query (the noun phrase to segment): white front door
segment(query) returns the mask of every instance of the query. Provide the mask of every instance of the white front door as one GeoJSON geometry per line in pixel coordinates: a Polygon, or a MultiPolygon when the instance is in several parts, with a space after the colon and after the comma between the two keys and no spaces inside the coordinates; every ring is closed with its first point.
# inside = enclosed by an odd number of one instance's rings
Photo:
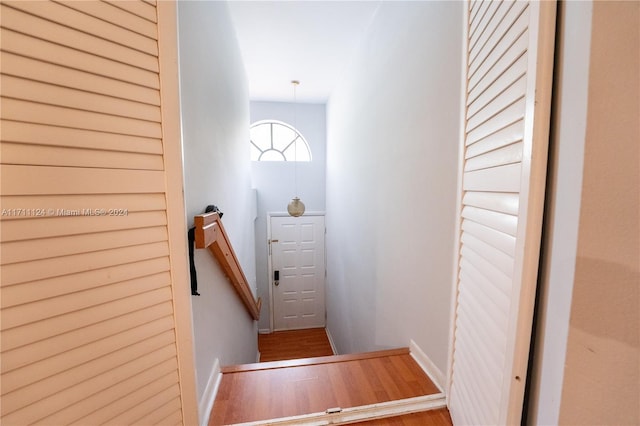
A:
{"type": "Polygon", "coordinates": [[[285,330],[321,327],[325,327],[325,272],[324,239],[325,235],[324,216],[278,217],[273,216],[270,221],[271,229],[271,282],[272,290],[274,330],[285,330]]]}

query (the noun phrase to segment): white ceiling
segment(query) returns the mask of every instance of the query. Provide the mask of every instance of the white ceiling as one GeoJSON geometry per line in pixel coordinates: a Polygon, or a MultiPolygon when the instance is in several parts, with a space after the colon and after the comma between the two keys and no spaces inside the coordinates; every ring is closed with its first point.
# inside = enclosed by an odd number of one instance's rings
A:
{"type": "Polygon", "coordinates": [[[379,1],[229,1],[230,11],[236,30],[249,81],[250,96],[252,100],[271,101],[293,101],[293,91],[291,80],[298,80],[302,83],[297,89],[297,99],[302,102],[313,103],[325,103],[340,77],[350,58],[378,8],[379,1]]]}

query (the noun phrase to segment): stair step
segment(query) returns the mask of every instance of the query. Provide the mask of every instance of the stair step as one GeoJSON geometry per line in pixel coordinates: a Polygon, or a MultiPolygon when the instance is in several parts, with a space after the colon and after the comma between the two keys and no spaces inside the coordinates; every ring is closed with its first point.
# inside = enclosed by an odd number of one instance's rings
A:
{"type": "Polygon", "coordinates": [[[409,354],[409,348],[394,349],[342,355],[335,355],[319,357],[267,362],[244,364],[228,366],[221,369],[222,373],[237,373],[242,372],[264,370],[304,366],[316,365],[367,359],[398,355],[409,354]]]}
{"type": "Polygon", "coordinates": [[[305,424],[328,424],[335,421],[346,422],[369,419],[392,414],[396,415],[444,407],[446,403],[444,396],[423,371],[412,356],[408,348],[372,352],[250,364],[224,367],[222,376],[211,414],[209,425],[247,423],[259,425],[276,424],[298,425],[305,424]]]}

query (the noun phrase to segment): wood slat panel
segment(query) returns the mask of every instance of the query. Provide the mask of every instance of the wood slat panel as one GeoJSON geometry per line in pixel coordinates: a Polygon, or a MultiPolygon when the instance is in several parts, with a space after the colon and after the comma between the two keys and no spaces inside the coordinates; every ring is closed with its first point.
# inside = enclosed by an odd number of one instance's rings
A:
{"type": "Polygon", "coordinates": [[[496,61],[513,41],[512,37],[521,33],[527,28],[529,20],[529,6],[528,2],[520,2],[515,2],[515,5],[505,16],[488,39],[486,44],[480,48],[473,60],[469,62],[469,76],[470,78],[481,69],[482,65],[487,64],[489,66],[496,61]]]}
{"type": "MultiPolygon", "coordinates": [[[[481,384],[479,380],[474,380],[469,383],[469,385],[464,387],[462,391],[465,405],[469,411],[474,413],[474,420],[477,424],[486,425],[498,424],[490,420],[496,416],[491,413],[495,411],[495,403],[496,395],[490,393],[479,389],[481,384]]],[[[473,377],[473,372],[481,370],[481,366],[474,358],[467,355],[469,349],[466,348],[455,366],[459,371],[459,375],[465,377],[473,377]]],[[[471,425],[475,423],[468,420],[462,424],[471,425]]]]}
{"type": "Polygon", "coordinates": [[[10,76],[3,75],[0,80],[2,84],[2,93],[3,97],[16,99],[55,106],[70,108],[143,120],[147,121],[160,122],[160,107],[99,94],[89,93],[79,90],[47,84],[10,76]]]}
{"type": "Polygon", "coordinates": [[[86,130],[50,126],[39,124],[2,120],[2,133],[3,141],[18,143],[76,148],[95,149],[122,152],[153,154],[162,154],[162,143],[160,139],[147,138],[86,130]]]}
{"type": "Polygon", "coordinates": [[[2,50],[8,52],[23,56],[28,51],[28,57],[42,61],[100,75],[154,89],[159,89],[159,79],[157,73],[104,58],[32,37],[3,28],[0,31],[0,36],[3,40],[2,50]]]}
{"type": "Polygon", "coordinates": [[[157,14],[156,9],[154,6],[147,3],[139,0],[125,1],[126,2],[120,1],[104,0],[105,2],[151,22],[157,23],[157,14]]]}
{"type": "MultiPolygon", "coordinates": [[[[157,12],[153,2],[110,4],[99,1],[10,2],[0,4],[2,157],[1,188],[4,218],[7,205],[19,213],[8,212],[0,233],[3,245],[1,332],[2,407],[1,424],[68,424],[100,410],[104,421],[120,416],[174,422],[182,420],[181,378],[178,368],[175,315],[167,228],[166,181],[163,133],[175,123],[169,121],[163,130],[161,122],[165,117],[160,108],[159,50],[163,51],[163,71],[172,60],[172,47],[157,43],[157,12]],[[142,408],[154,398],[157,402],[150,412],[142,408]],[[46,216],[36,215],[29,208],[46,210],[46,216]],[[171,388],[173,395],[157,398],[171,388]],[[115,201],[126,205],[104,205],[115,201]]],[[[171,45],[173,7],[163,7],[162,19],[168,23],[164,38],[171,45]]],[[[186,415],[193,420],[192,379],[187,375],[186,415]]],[[[176,101],[172,89],[164,100],[176,101]]],[[[163,89],[171,87],[164,78],[163,89]]]]}
{"type": "Polygon", "coordinates": [[[160,171],[100,169],[48,167],[39,166],[4,165],[0,172],[2,177],[1,188],[3,195],[47,195],[78,194],[150,193],[162,193],[164,189],[164,173],[160,171]],[[49,182],[48,186],[44,187],[41,182],[49,182]]]}
{"type": "MultiPolygon", "coordinates": [[[[499,286],[492,282],[470,262],[466,258],[461,260],[460,265],[461,265],[460,278],[464,275],[472,279],[473,283],[481,288],[482,292],[497,305],[504,306],[508,306],[509,302],[508,296],[501,290],[499,286]]],[[[500,313],[502,316],[504,313],[500,313]]]]}
{"type": "Polygon", "coordinates": [[[128,389],[123,391],[124,397],[117,400],[107,406],[97,410],[84,417],[79,418],[73,423],[79,426],[84,425],[94,425],[103,424],[107,421],[128,410],[133,408],[147,399],[151,395],[155,395],[172,386],[179,381],[175,370],[163,375],[158,375],[157,379],[144,385],[142,388],[136,389],[131,393],[128,389]]]}
{"type": "Polygon", "coordinates": [[[4,309],[2,313],[2,330],[18,327],[66,314],[90,308],[108,302],[162,288],[170,285],[170,275],[166,272],[108,285],[74,293],[64,295],[27,304],[4,309]]]}
{"type": "Polygon", "coordinates": [[[8,98],[2,98],[0,106],[2,110],[0,114],[1,118],[9,120],[28,122],[55,126],[75,128],[127,135],[140,136],[150,138],[162,138],[160,123],[149,121],[79,110],[36,103],[8,98]]]}
{"type": "MultiPolygon", "coordinates": [[[[483,192],[468,191],[464,193],[463,204],[465,206],[476,207],[487,210],[504,213],[511,215],[517,215],[519,204],[519,196],[515,193],[505,193],[483,192]]],[[[513,224],[518,224],[515,220],[513,224]]]]}
{"type": "Polygon", "coordinates": [[[471,206],[464,206],[461,214],[462,218],[470,220],[515,237],[517,233],[518,217],[508,214],[504,214],[500,212],[488,210],[471,206]]]}
{"type": "Polygon", "coordinates": [[[1,329],[5,330],[63,315],[120,299],[166,287],[170,285],[170,273],[164,272],[91,289],[35,302],[3,309],[1,329]]]}
{"type": "MultiPolygon", "coordinates": [[[[505,13],[504,9],[508,9],[505,1],[497,1],[495,2],[488,2],[484,16],[478,21],[478,25],[469,37],[469,50],[473,53],[477,44],[480,43],[480,48],[484,43],[479,40],[486,39],[488,37],[487,33],[491,34],[493,28],[497,25],[496,22],[499,22],[501,17],[505,13]]],[[[479,51],[479,48],[475,49],[479,51]]]]}
{"type": "Polygon", "coordinates": [[[479,2],[477,11],[472,11],[473,16],[470,22],[469,32],[472,36],[475,32],[485,16],[489,7],[489,2],[479,2]]]}
{"type": "Polygon", "coordinates": [[[44,322],[31,323],[24,326],[3,331],[3,339],[1,343],[3,352],[21,346],[30,344],[77,329],[79,325],[87,327],[100,322],[112,319],[131,312],[171,300],[171,291],[169,287],[159,289],[136,295],[124,300],[117,300],[79,311],[68,314],[63,317],[50,318],[44,322]]]}
{"type": "Polygon", "coordinates": [[[155,73],[159,72],[157,56],[147,54],[113,42],[34,16],[3,5],[0,5],[0,11],[2,15],[2,24],[4,28],[19,32],[43,40],[113,61],[128,64],[134,67],[144,69],[155,73]]]}
{"type": "Polygon", "coordinates": [[[113,151],[78,149],[72,148],[31,145],[27,151],[22,144],[3,143],[2,150],[2,164],[8,164],[35,165],[69,167],[118,169],[147,170],[163,170],[164,166],[162,155],[150,154],[126,153],[113,151]]]}
{"type": "Polygon", "coordinates": [[[463,231],[480,239],[513,258],[515,254],[515,246],[516,238],[513,236],[475,222],[467,220],[463,220],[462,227],[463,231]]]}
{"type": "Polygon", "coordinates": [[[54,211],[63,210],[102,209],[127,209],[129,213],[163,210],[167,209],[164,194],[113,194],[95,195],[89,194],[34,196],[0,196],[0,202],[6,211],[2,219],[6,221],[12,220],[35,219],[46,215],[37,215],[42,209],[46,213],[50,208],[54,211]],[[21,210],[31,210],[26,212],[21,210]]]}
{"type": "Polygon", "coordinates": [[[469,2],[470,6],[468,9],[468,22],[469,24],[475,20],[477,14],[480,7],[483,3],[483,1],[479,0],[473,0],[469,2]]]}
{"type": "Polygon", "coordinates": [[[495,29],[502,21],[506,15],[513,6],[515,2],[510,0],[490,2],[491,13],[490,20],[485,23],[486,24],[480,23],[480,28],[474,33],[470,35],[469,40],[468,50],[470,53],[470,57],[475,57],[480,49],[485,45],[489,37],[494,33],[495,29]]]}
{"type": "Polygon", "coordinates": [[[2,374],[64,353],[123,332],[150,322],[174,314],[171,301],[166,301],[158,304],[136,310],[113,318],[108,321],[102,321],[88,326],[75,329],[68,332],[38,341],[26,346],[22,346],[2,352],[2,374]]]}
{"type": "MultiPolygon", "coordinates": [[[[175,358],[175,345],[171,344],[145,354],[145,345],[136,346],[132,352],[132,360],[119,366],[115,366],[96,376],[82,382],[74,384],[67,388],[45,398],[6,414],[3,419],[10,424],[17,422],[15,421],[32,423],[45,417],[50,414],[92,395],[109,386],[125,379],[146,369],[150,365],[156,364],[171,358],[175,358]]],[[[13,407],[21,406],[24,401],[9,394],[2,403],[13,407]],[[14,397],[18,401],[13,401],[14,397]]],[[[31,394],[23,396],[32,400],[31,394]]]]}
{"type": "Polygon", "coordinates": [[[118,426],[124,424],[162,424],[162,420],[178,409],[180,409],[180,390],[178,384],[174,385],[160,393],[157,394],[138,405],[128,412],[121,416],[119,416],[106,422],[105,425],[109,425],[118,426]],[[145,414],[141,417],[137,417],[141,413],[145,414]],[[127,419],[133,419],[128,422],[127,419]]]}
{"type": "Polygon", "coordinates": [[[524,118],[525,104],[524,99],[520,99],[501,111],[496,116],[467,133],[466,144],[470,145],[483,139],[503,129],[524,118]]]}
{"type": "Polygon", "coordinates": [[[36,2],[16,1],[10,0],[3,2],[5,5],[51,21],[63,26],[75,29],[140,51],[141,52],[156,56],[158,55],[158,48],[156,40],[142,35],[97,18],[88,15],[54,2],[36,2]]]}
{"type": "Polygon", "coordinates": [[[501,251],[496,249],[486,242],[477,238],[469,233],[463,232],[461,239],[462,243],[481,256],[500,270],[509,277],[513,277],[513,267],[514,265],[512,257],[501,251]]]}
{"type": "Polygon", "coordinates": [[[472,158],[482,154],[493,150],[522,140],[524,128],[524,121],[521,119],[513,123],[509,124],[501,129],[475,142],[467,147],[465,154],[466,159],[472,158]]]}
{"type": "Polygon", "coordinates": [[[506,343],[506,337],[500,327],[493,322],[487,319],[488,309],[499,309],[493,303],[485,308],[479,305],[477,300],[466,291],[470,287],[470,283],[461,280],[460,285],[461,292],[460,299],[460,309],[457,314],[467,316],[469,322],[475,324],[474,334],[480,339],[486,348],[498,348],[503,349],[506,343]]]}
{"type": "Polygon", "coordinates": [[[471,130],[495,117],[508,106],[514,104],[518,99],[523,99],[526,91],[526,80],[523,75],[486,104],[481,106],[479,110],[474,115],[468,114],[467,129],[471,130]]]}
{"type": "MultiPolygon", "coordinates": [[[[508,311],[510,303],[508,299],[501,297],[493,300],[484,288],[481,280],[477,280],[467,271],[461,271],[460,278],[461,282],[465,287],[465,293],[469,293],[464,297],[469,297],[470,310],[479,311],[483,311],[483,317],[488,319],[483,326],[496,335],[493,337],[495,344],[506,345],[506,335],[504,331],[508,321],[508,311]]],[[[498,388],[500,383],[496,380],[495,384],[498,388]]],[[[499,292],[494,292],[490,294],[499,294],[499,292]]]]}
{"type": "MultiPolygon", "coordinates": [[[[8,52],[0,51],[0,60],[3,75],[19,76],[31,80],[79,90],[89,93],[95,93],[155,106],[160,106],[159,90],[88,72],[50,63],[8,52]]],[[[2,87],[3,92],[7,87],[2,87]]],[[[23,2],[30,4],[34,2],[23,2]]]]}
{"type": "Polygon", "coordinates": [[[473,171],[464,173],[464,178],[463,189],[466,191],[482,191],[505,192],[518,192],[520,189],[520,183],[521,165],[518,163],[481,170],[473,171]]]}
{"type": "MultiPolygon", "coordinates": [[[[161,226],[166,224],[166,212],[162,211],[155,212],[141,212],[123,215],[98,215],[92,216],[74,215],[41,218],[37,220],[19,220],[9,221],[3,224],[2,234],[2,241],[5,242],[84,234],[130,229],[161,226]]],[[[78,244],[86,244],[87,240],[83,240],[78,244]]],[[[93,251],[90,245],[85,249],[93,251]]]]}
{"type": "Polygon", "coordinates": [[[486,62],[481,68],[469,81],[469,94],[467,98],[468,104],[472,102],[489,87],[493,84],[515,64],[518,59],[527,54],[529,30],[525,30],[509,45],[504,53],[502,53],[496,61],[492,63],[486,62]]]}
{"type": "MultiPolygon", "coordinates": [[[[473,412],[479,412],[473,409],[472,404],[469,402],[468,395],[468,388],[460,386],[457,386],[452,388],[450,395],[451,399],[458,402],[461,406],[470,408],[465,411],[461,410],[455,411],[450,413],[452,420],[452,424],[472,424],[472,422],[469,418],[470,412],[473,410],[473,412]]],[[[452,365],[455,367],[455,363],[452,365]]]]}
{"type": "Polygon", "coordinates": [[[518,142],[495,150],[467,160],[465,163],[464,170],[469,171],[484,169],[518,163],[522,162],[523,154],[523,142],[518,142]]]}
{"type": "MultiPolygon", "coordinates": [[[[477,416],[476,420],[479,424],[486,425],[497,424],[490,421],[495,411],[496,394],[492,393],[483,386],[486,383],[479,380],[470,381],[469,386],[465,386],[464,393],[465,401],[469,410],[473,409],[473,413],[477,416]]],[[[469,353],[473,353],[473,348],[470,352],[466,345],[461,346],[464,351],[455,367],[460,369],[459,374],[465,377],[473,377],[473,372],[478,371],[483,371],[482,376],[492,376],[484,372],[491,371],[485,367],[473,356],[468,356],[469,353]],[[472,376],[468,376],[471,372],[472,376]]],[[[464,424],[474,424],[470,422],[464,424]]]]}
{"type": "Polygon", "coordinates": [[[183,408],[178,408],[180,409],[174,410],[171,414],[160,420],[158,424],[165,424],[169,425],[180,426],[184,424],[183,422],[182,409],[183,408]]]}
{"type": "Polygon", "coordinates": [[[517,58],[514,62],[509,64],[506,68],[500,69],[502,74],[494,75],[490,72],[486,77],[486,82],[488,85],[483,87],[479,85],[478,90],[474,93],[478,96],[474,98],[469,97],[467,101],[468,103],[468,116],[473,116],[492,100],[496,98],[507,87],[515,83],[518,79],[523,77],[526,73],[528,58],[525,52],[517,58]]]}
{"type": "MultiPolygon", "coordinates": [[[[42,422],[35,423],[44,426],[55,424],[67,423],[80,420],[85,416],[94,412],[102,412],[106,411],[108,415],[112,417],[120,413],[115,410],[121,402],[126,401],[129,394],[133,399],[133,395],[138,392],[144,393],[147,386],[151,386],[158,378],[162,378],[176,372],[177,366],[175,359],[170,359],[151,366],[145,370],[116,384],[101,391],[100,393],[94,394],[51,415],[42,422]],[[116,404],[113,410],[111,410],[110,404],[116,404]]],[[[84,424],[99,424],[95,423],[84,422],[84,424]]]]}
{"type": "MultiPolygon", "coordinates": [[[[474,325],[473,321],[467,316],[465,311],[458,310],[458,315],[460,319],[460,323],[457,333],[461,341],[466,342],[460,348],[461,352],[473,354],[473,357],[468,357],[475,360],[472,365],[490,372],[499,374],[504,359],[500,359],[500,356],[495,356],[496,352],[495,348],[489,347],[482,338],[479,333],[470,333],[468,327],[474,325]]],[[[473,387],[479,387],[478,380],[473,376],[464,375],[466,379],[471,379],[467,382],[473,387]]],[[[493,396],[492,401],[497,396],[493,396]]],[[[475,391],[474,393],[483,393],[475,391]]]]}
{"type": "MultiPolygon", "coordinates": [[[[80,417],[76,416],[70,424],[85,425],[94,425],[103,424],[110,419],[137,405],[151,394],[156,394],[178,382],[178,375],[175,370],[163,371],[159,369],[154,375],[157,379],[150,381],[147,377],[145,381],[138,380],[135,385],[145,384],[140,388],[134,388],[133,392],[130,388],[126,389],[122,389],[121,393],[124,397],[112,401],[107,405],[96,410],[83,417],[82,414],[86,414],[87,409],[83,410],[80,417]]],[[[168,363],[164,363],[160,366],[168,366],[168,363]]]]}
{"type": "Polygon", "coordinates": [[[78,272],[104,268],[120,264],[125,264],[133,262],[161,257],[168,255],[168,242],[162,242],[138,245],[108,250],[86,253],[56,258],[39,260],[6,265],[2,267],[2,287],[6,286],[53,277],[67,276],[78,272]]]}
{"type": "MultiPolygon", "coordinates": [[[[80,290],[116,282],[116,277],[129,276],[142,276],[144,272],[150,273],[158,271],[152,267],[168,268],[165,257],[136,262],[135,266],[126,264],[100,270],[82,272],[76,275],[50,278],[46,280],[34,281],[16,286],[3,286],[2,295],[2,307],[7,307],[54,296],[64,291],[69,292],[80,290]],[[139,268],[142,275],[133,275],[133,268],[139,268]],[[80,280],[87,280],[83,284],[80,280]]],[[[91,252],[97,247],[101,250],[135,246],[142,244],[166,241],[166,228],[157,228],[154,235],[154,230],[149,231],[151,236],[143,235],[141,242],[135,242],[135,238],[146,230],[128,230],[115,233],[111,232],[97,235],[102,241],[94,246],[90,246],[91,252]],[[119,240],[111,241],[111,237],[115,235],[119,240]]],[[[59,252],[54,255],[45,252],[33,254],[27,252],[22,255],[23,258],[39,258],[54,259],[60,256],[59,252]]],[[[77,248],[58,247],[54,246],[61,252],[69,252],[64,255],[86,253],[81,246],[77,248]]],[[[3,257],[8,255],[17,256],[12,252],[16,249],[9,244],[3,244],[3,257]]],[[[57,239],[61,244],[68,240],[75,245],[76,236],[57,239]]],[[[25,242],[19,240],[20,248],[27,251],[25,242]]],[[[96,235],[91,235],[82,239],[96,238],[96,235]]],[[[8,263],[12,259],[2,259],[8,263]]],[[[168,269],[159,269],[163,271],[168,269]]]]}
{"type": "Polygon", "coordinates": [[[53,0],[68,7],[82,12],[86,14],[114,24],[150,38],[157,40],[157,26],[152,22],[136,16],[110,4],[103,2],[96,2],[92,3],[83,1],[69,0],[53,0]]]}
{"type": "MultiPolygon", "coordinates": [[[[477,360],[475,364],[489,372],[495,373],[499,376],[504,362],[504,356],[499,355],[500,349],[491,346],[484,339],[485,336],[480,332],[470,332],[469,327],[475,324],[473,318],[469,317],[468,312],[461,308],[456,312],[460,319],[459,331],[456,332],[464,338],[460,340],[466,342],[464,346],[471,350],[473,358],[477,360]]],[[[478,380],[474,380],[469,383],[476,383],[478,380]]],[[[500,380],[503,378],[499,377],[500,380]]]]}
{"type": "Polygon", "coordinates": [[[508,276],[503,273],[493,265],[492,265],[484,258],[467,246],[463,246],[461,249],[461,253],[465,260],[475,267],[476,270],[488,281],[494,285],[504,294],[509,298],[511,294],[511,282],[508,276]]]}
{"type": "MultiPolygon", "coordinates": [[[[150,321],[142,325],[91,343],[85,346],[79,347],[67,352],[60,354],[12,371],[4,373],[1,388],[2,396],[25,386],[30,386],[41,381],[59,382],[56,377],[51,377],[66,371],[73,371],[84,364],[89,352],[94,359],[108,356],[121,350],[139,343],[151,336],[157,336],[162,334],[162,346],[171,343],[174,339],[171,334],[174,326],[172,317],[170,315],[159,319],[150,321]]],[[[83,369],[85,376],[89,373],[88,366],[83,369]]],[[[77,377],[84,374],[80,373],[77,377]]]]}

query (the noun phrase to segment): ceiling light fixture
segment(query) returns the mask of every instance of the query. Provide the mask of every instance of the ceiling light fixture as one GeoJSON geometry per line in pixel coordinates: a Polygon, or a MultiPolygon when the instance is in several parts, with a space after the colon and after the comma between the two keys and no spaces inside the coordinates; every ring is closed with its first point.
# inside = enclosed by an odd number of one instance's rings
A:
{"type": "MultiPolygon", "coordinates": [[[[304,204],[297,195],[295,195],[287,206],[287,210],[290,216],[297,217],[302,216],[305,211],[305,206],[304,204]]],[[[294,144],[294,193],[298,194],[297,169],[297,152],[298,136],[295,137],[294,144]]],[[[294,103],[293,107],[294,113],[294,128],[297,132],[297,102],[296,89],[300,82],[296,80],[291,81],[293,88],[293,93],[294,103]]]]}

